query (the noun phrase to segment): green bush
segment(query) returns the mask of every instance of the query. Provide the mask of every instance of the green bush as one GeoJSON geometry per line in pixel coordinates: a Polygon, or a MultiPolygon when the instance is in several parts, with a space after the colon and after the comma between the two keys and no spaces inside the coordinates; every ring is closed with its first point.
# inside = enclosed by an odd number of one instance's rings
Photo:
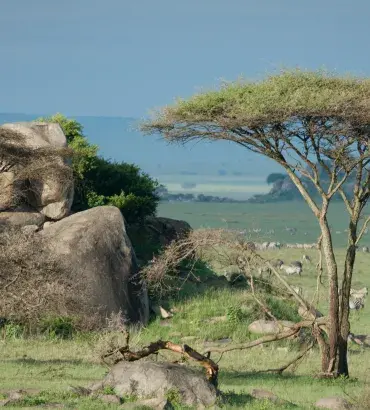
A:
{"type": "Polygon", "coordinates": [[[75,328],[74,319],[70,317],[58,316],[54,317],[47,317],[42,320],[41,325],[41,331],[45,334],[52,339],[68,339],[72,338],[75,328]]]}
{"type": "Polygon", "coordinates": [[[5,325],[5,335],[6,339],[18,339],[23,337],[25,329],[24,328],[21,324],[10,322],[5,325]]]}
{"type": "Polygon", "coordinates": [[[123,162],[114,162],[97,156],[98,146],[89,143],[83,132],[83,126],[74,119],[69,119],[59,113],[52,116],[38,119],[38,121],[53,122],[59,123],[66,136],[69,147],[74,151],[72,163],[75,181],[75,194],[72,209],[77,212],[98,206],[111,205],[118,207],[121,211],[127,222],[139,222],[144,218],[155,214],[159,199],[157,195],[158,182],[142,171],[136,165],[123,162]]]}

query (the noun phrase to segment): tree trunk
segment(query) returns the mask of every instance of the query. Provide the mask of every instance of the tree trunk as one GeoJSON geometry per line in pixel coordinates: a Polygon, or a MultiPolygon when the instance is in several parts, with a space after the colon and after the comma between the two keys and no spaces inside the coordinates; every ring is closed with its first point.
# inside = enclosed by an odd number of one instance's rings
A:
{"type": "MultiPolygon", "coordinates": [[[[333,247],[331,234],[326,215],[327,205],[327,203],[323,205],[323,211],[319,221],[322,234],[322,246],[326,264],[329,282],[329,347],[328,368],[326,369],[326,373],[334,373],[337,367],[337,356],[339,348],[340,325],[339,320],[339,306],[338,283],[338,279],[337,264],[335,258],[333,247]]],[[[325,355],[325,350],[321,353],[325,355]]],[[[324,358],[321,359],[324,363],[324,358]]]]}
{"type": "Polygon", "coordinates": [[[349,312],[349,301],[352,277],[356,254],[357,225],[357,221],[351,221],[349,226],[348,245],[345,262],[342,286],[340,312],[340,330],[338,355],[337,370],[336,368],[338,374],[348,377],[349,373],[347,357],[347,345],[348,335],[350,331],[349,312]]]}

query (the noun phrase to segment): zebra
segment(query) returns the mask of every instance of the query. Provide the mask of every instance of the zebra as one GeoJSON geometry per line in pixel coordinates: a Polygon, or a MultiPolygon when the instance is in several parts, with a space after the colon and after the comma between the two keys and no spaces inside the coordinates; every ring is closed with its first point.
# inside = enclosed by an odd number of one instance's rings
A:
{"type": "MultiPolygon", "coordinates": [[[[259,266],[257,270],[260,277],[264,276],[263,275],[263,273],[268,273],[270,276],[272,272],[271,270],[268,266],[264,265],[266,266],[259,266]]],[[[273,267],[274,268],[279,269],[284,263],[282,260],[278,259],[274,260],[269,262],[273,267]]]]}
{"type": "Polygon", "coordinates": [[[356,310],[356,311],[364,308],[364,296],[358,297],[359,296],[355,297],[351,296],[349,300],[349,308],[352,310],[356,310]]]}
{"type": "Polygon", "coordinates": [[[286,274],[290,275],[294,274],[298,274],[301,275],[302,270],[302,266],[300,266],[293,264],[288,265],[282,264],[280,267],[280,269],[284,270],[286,274]]]}

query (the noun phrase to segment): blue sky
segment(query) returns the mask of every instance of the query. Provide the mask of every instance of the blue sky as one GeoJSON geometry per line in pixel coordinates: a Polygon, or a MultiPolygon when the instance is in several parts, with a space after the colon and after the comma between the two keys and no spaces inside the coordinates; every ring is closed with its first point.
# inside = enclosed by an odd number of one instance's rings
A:
{"type": "Polygon", "coordinates": [[[316,68],[323,66],[341,72],[350,72],[361,75],[370,75],[369,41],[370,37],[370,1],[364,0],[123,0],[0,0],[0,91],[0,112],[45,113],[62,112],[68,115],[95,115],[144,117],[149,109],[170,103],[177,96],[189,96],[203,87],[212,87],[222,79],[232,80],[242,74],[247,77],[257,78],[282,66],[316,68]]]}

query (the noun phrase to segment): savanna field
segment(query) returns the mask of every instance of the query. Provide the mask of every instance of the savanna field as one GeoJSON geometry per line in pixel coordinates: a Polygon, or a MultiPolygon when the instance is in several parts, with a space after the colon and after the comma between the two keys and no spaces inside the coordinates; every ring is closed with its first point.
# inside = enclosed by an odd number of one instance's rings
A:
{"type": "MultiPolygon", "coordinates": [[[[219,388],[226,395],[221,408],[258,409],[288,408],[287,406],[253,400],[249,394],[255,388],[269,390],[281,398],[295,404],[299,409],[310,409],[318,398],[337,395],[357,403],[370,389],[370,352],[355,345],[350,346],[349,360],[351,378],[347,380],[322,380],[315,377],[320,369],[320,356],[316,347],[293,368],[289,369],[281,375],[261,371],[280,367],[298,354],[300,347],[296,342],[281,341],[241,351],[226,353],[221,357],[216,353],[211,356],[220,365],[219,388]]],[[[88,398],[78,397],[69,390],[69,386],[86,386],[102,378],[108,369],[99,362],[99,356],[110,335],[104,334],[75,334],[71,340],[60,340],[52,335],[25,339],[17,327],[10,327],[0,343],[0,395],[13,389],[26,389],[29,393],[16,408],[32,408],[36,406],[81,409],[108,409],[120,408],[119,404],[109,404],[88,398]]],[[[250,323],[258,318],[258,312],[251,308],[253,301],[250,291],[243,286],[233,287],[222,285],[216,287],[198,286],[189,283],[184,285],[177,295],[168,300],[166,307],[176,312],[171,320],[153,319],[145,329],[133,329],[131,347],[138,347],[159,339],[188,344],[200,352],[206,351],[207,347],[225,347],[229,344],[249,341],[258,337],[249,333],[247,328],[250,323]]],[[[251,204],[161,203],[157,215],[189,221],[193,228],[207,227],[246,230],[246,235],[256,241],[279,241],[283,243],[311,243],[317,240],[318,230],[313,217],[304,203],[251,204]],[[295,235],[285,228],[295,228],[295,235]]],[[[289,283],[301,286],[306,300],[312,300],[316,286],[316,274],[317,250],[283,249],[263,252],[266,258],[279,258],[287,262],[301,259],[303,252],[311,257],[313,263],[304,265],[302,276],[288,276],[289,283]]],[[[346,239],[346,222],[344,210],[340,204],[335,204],[329,217],[339,266],[343,264],[346,239]]],[[[353,287],[358,288],[369,285],[370,254],[358,252],[355,268],[353,287]]],[[[365,308],[351,315],[351,331],[355,334],[370,334],[370,308],[365,301],[365,308]]],[[[271,300],[271,305],[277,318],[298,321],[299,317],[293,305],[280,306],[271,300]]],[[[323,313],[327,312],[326,283],[325,277],[318,307],[323,313]]],[[[207,270],[222,274],[222,269],[216,257],[209,257],[207,270]]],[[[171,353],[162,352],[157,360],[176,359],[171,353]]],[[[370,235],[365,235],[361,245],[370,245],[370,235]]],[[[199,276],[208,274],[200,271],[199,276]]]]}

